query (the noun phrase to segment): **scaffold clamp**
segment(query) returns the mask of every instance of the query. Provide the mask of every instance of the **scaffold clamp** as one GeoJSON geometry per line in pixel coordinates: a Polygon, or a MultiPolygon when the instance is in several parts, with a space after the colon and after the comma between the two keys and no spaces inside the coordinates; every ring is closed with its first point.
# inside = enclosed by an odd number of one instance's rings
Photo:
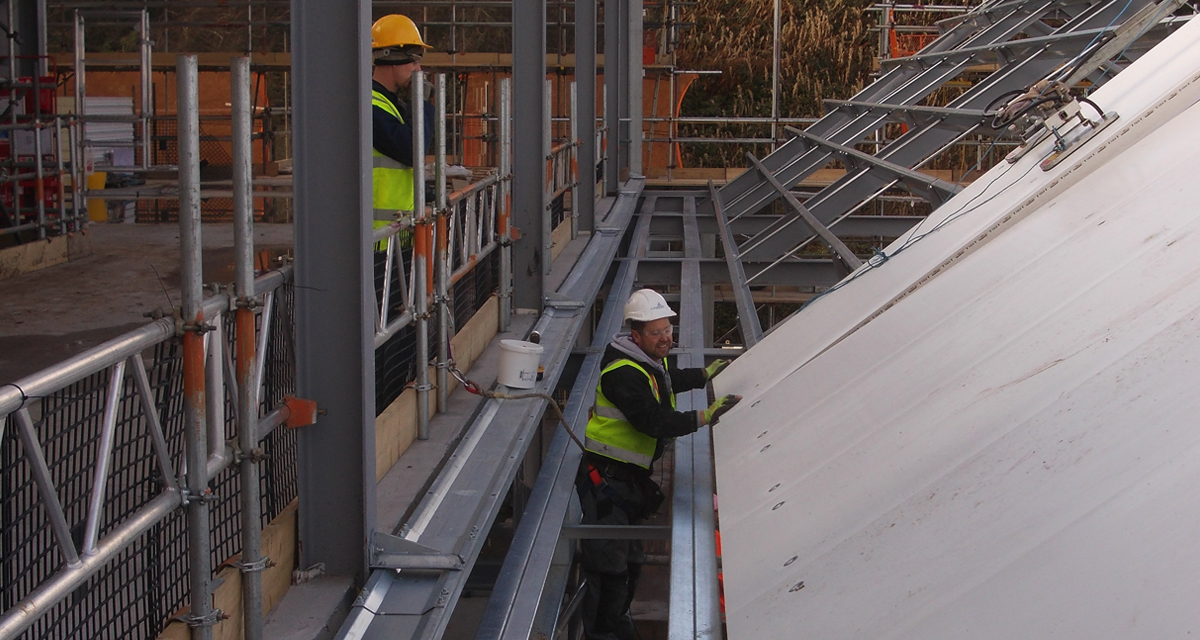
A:
{"type": "Polygon", "coordinates": [[[270,457],[260,448],[256,448],[248,452],[238,449],[235,453],[236,460],[239,462],[243,460],[249,460],[254,463],[258,463],[266,460],[270,457]]]}
{"type": "Polygon", "coordinates": [[[229,618],[219,609],[215,609],[207,614],[202,616],[188,615],[182,616],[179,618],[190,627],[196,628],[199,627],[213,626],[229,618]]]}
{"type": "Polygon", "coordinates": [[[185,506],[189,504],[193,501],[203,504],[215,501],[216,497],[210,488],[206,488],[197,495],[193,494],[186,486],[181,486],[179,489],[181,496],[181,505],[185,506]]]}
{"type": "Polygon", "coordinates": [[[277,565],[269,556],[263,556],[260,560],[250,563],[236,562],[231,564],[238,569],[243,573],[261,572],[269,568],[277,565]]]}

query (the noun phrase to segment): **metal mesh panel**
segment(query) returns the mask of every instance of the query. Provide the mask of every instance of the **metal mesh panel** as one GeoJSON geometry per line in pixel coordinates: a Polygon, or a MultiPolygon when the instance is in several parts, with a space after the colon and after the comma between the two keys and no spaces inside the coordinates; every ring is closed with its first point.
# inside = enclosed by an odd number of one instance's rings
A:
{"type": "MultiPolygon", "coordinates": [[[[375,351],[376,383],[376,415],[382,413],[403,391],[407,385],[415,380],[416,368],[416,339],[415,326],[411,325],[400,330],[375,351]]],[[[452,311],[456,327],[461,327],[476,313],[498,287],[499,277],[499,251],[494,251],[482,259],[455,284],[451,293],[453,307],[452,311]]],[[[437,350],[436,330],[432,324],[427,359],[436,358],[437,350]]],[[[381,289],[381,280],[377,279],[376,296],[381,289]]]]}
{"type": "MultiPolygon", "coordinates": [[[[155,119],[153,123],[152,163],[157,166],[178,165],[178,128],[176,119],[155,119]]],[[[150,200],[137,200],[136,222],[178,222],[178,199],[150,200]]],[[[207,167],[221,168],[233,166],[230,151],[220,141],[214,140],[211,132],[206,131],[205,123],[200,122],[200,151],[201,162],[207,167]]],[[[200,218],[205,222],[228,222],[233,220],[233,198],[203,198],[200,218]]],[[[261,221],[261,214],[255,211],[261,221]]]]}
{"type": "Polygon", "coordinates": [[[474,269],[468,272],[454,285],[452,293],[455,327],[463,327],[498,289],[499,283],[499,250],[490,253],[478,262],[474,269]]]}
{"type": "MultiPolygon", "coordinates": [[[[286,395],[294,394],[296,389],[294,326],[294,288],[290,283],[277,290],[274,300],[274,314],[276,321],[272,323],[265,355],[264,384],[260,400],[265,411],[278,406],[286,395]]],[[[260,444],[266,457],[260,465],[260,492],[264,526],[279,515],[298,494],[296,457],[297,435],[296,430],[280,427],[273,430],[260,444]]]]}
{"type": "MultiPolygon", "coordinates": [[[[100,635],[111,637],[144,636],[158,631],[162,598],[169,592],[153,588],[151,580],[160,565],[148,561],[144,554],[152,546],[144,537],[113,560],[87,583],[36,623],[22,636],[26,638],[85,638],[100,635]]],[[[35,427],[68,522],[73,523],[72,536],[77,547],[82,546],[89,496],[94,483],[93,472],[111,370],[101,371],[38,401],[34,407],[35,427]]],[[[3,491],[0,521],[0,545],[2,551],[3,608],[8,609],[61,568],[64,563],[42,507],[22,448],[12,428],[6,430],[0,453],[3,491]]],[[[111,457],[112,471],[106,485],[106,500],[100,528],[101,535],[112,529],[161,491],[161,485],[141,403],[128,376],[122,386],[111,457]]],[[[147,368],[152,383],[161,394],[178,371],[168,345],[160,345],[147,368]]],[[[165,422],[178,428],[181,421],[165,422]]],[[[171,402],[166,402],[164,412],[170,410],[171,402]]]]}
{"type": "MultiPolygon", "coordinates": [[[[403,391],[406,386],[415,379],[416,334],[414,323],[398,331],[375,351],[375,375],[376,415],[382,413],[403,391]]],[[[379,300],[383,290],[386,267],[386,252],[377,250],[374,254],[375,285],[374,289],[375,301],[379,300]]],[[[393,285],[389,299],[389,309],[394,313],[399,313],[403,306],[398,286],[393,285]]],[[[396,259],[402,262],[407,270],[411,264],[412,248],[401,250],[396,259]]]]}
{"type": "Polygon", "coordinates": [[[565,218],[565,202],[566,192],[559,194],[551,200],[551,228],[556,228],[565,218]]]}

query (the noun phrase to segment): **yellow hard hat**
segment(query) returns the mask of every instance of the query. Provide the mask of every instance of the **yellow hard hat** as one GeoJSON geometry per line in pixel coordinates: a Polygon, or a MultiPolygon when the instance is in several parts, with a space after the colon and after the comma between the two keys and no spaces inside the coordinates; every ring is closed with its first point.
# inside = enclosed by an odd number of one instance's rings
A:
{"type": "Polygon", "coordinates": [[[406,16],[398,14],[391,14],[382,17],[373,24],[371,30],[373,50],[414,46],[419,46],[425,49],[432,48],[424,42],[415,23],[406,16]]]}

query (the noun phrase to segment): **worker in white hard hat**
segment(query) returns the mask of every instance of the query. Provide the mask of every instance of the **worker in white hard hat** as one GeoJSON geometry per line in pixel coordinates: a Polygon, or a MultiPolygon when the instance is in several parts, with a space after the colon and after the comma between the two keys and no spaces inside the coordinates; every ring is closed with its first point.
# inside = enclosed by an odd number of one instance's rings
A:
{"type": "MultiPolygon", "coordinates": [[[[665,496],[651,477],[653,462],[663,455],[664,446],[673,438],[690,434],[707,424],[713,424],[742,398],[726,394],[704,410],[676,411],[675,393],[703,388],[729,361],[717,360],[705,368],[679,368],[669,366],[667,357],[674,340],[671,318],[677,316],[660,293],[648,288],[633,292],[623,310],[631,331],[616,335],[606,349],[594,406],[586,429],[585,452],[576,482],[581,501],[584,524],[634,525],[655,514],[665,496]]],[[[633,640],[636,636],[629,610],[644,559],[641,540],[583,540],[581,546],[581,561],[588,587],[582,606],[585,635],[591,640],[633,640]]]]}

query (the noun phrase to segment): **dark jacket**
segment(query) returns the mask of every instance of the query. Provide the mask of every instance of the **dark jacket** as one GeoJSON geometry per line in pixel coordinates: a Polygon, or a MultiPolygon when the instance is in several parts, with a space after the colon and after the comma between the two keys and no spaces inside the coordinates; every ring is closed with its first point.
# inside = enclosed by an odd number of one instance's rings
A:
{"type": "MultiPolygon", "coordinates": [[[[412,111],[409,101],[386,89],[381,83],[372,80],[372,89],[382,94],[395,105],[405,121],[400,123],[390,114],[378,106],[372,106],[373,131],[372,144],[376,150],[408,167],[413,166],[412,147],[413,135],[411,126],[412,120],[412,111]]],[[[426,151],[430,148],[434,138],[434,109],[432,103],[422,102],[425,117],[424,134],[426,151]]]]}
{"type": "Polygon", "coordinates": [[[664,374],[662,362],[654,362],[632,342],[628,334],[618,334],[607,347],[602,360],[602,368],[621,358],[633,360],[657,379],[660,397],[656,402],[653,390],[643,374],[633,367],[623,366],[603,374],[600,381],[600,388],[606,398],[616,405],[637,430],[658,440],[654,460],[661,458],[666,439],[693,434],[700,426],[699,410],[675,411],[671,404],[671,394],[702,388],[707,384],[705,368],[677,368],[670,364],[675,358],[668,356],[668,368],[664,374]]]}

